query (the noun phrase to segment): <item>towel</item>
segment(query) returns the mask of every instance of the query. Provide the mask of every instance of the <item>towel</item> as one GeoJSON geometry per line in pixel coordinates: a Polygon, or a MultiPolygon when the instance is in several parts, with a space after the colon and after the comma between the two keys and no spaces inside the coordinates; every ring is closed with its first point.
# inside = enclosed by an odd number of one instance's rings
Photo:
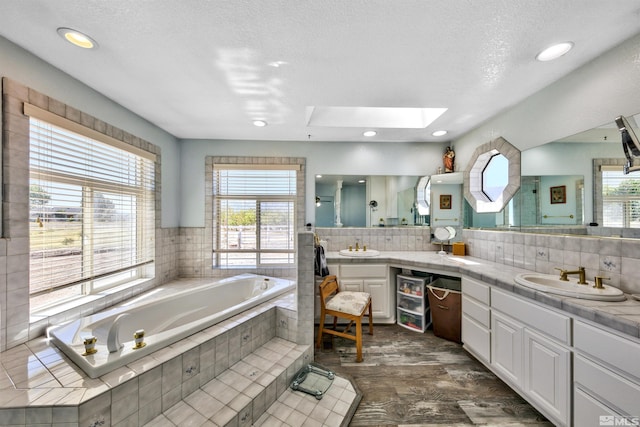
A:
{"type": "Polygon", "coordinates": [[[322,277],[329,275],[329,271],[326,260],[324,249],[320,244],[314,245],[315,251],[315,264],[314,269],[315,275],[322,277]]]}

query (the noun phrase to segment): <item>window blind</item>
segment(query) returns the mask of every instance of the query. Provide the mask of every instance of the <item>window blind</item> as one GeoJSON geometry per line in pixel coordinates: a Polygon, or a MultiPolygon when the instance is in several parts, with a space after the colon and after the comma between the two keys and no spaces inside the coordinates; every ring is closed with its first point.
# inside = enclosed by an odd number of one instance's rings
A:
{"type": "Polygon", "coordinates": [[[621,166],[601,166],[602,175],[603,209],[603,226],[608,227],[640,228],[640,176],[636,176],[632,174],[625,175],[621,166]]]}
{"type": "Polygon", "coordinates": [[[29,197],[30,253],[30,292],[32,296],[82,283],[89,291],[119,283],[112,278],[119,274],[121,279],[132,279],[138,276],[138,267],[153,261],[155,244],[154,161],[114,146],[30,116],[30,155],[29,159],[30,179],[29,197]]]}
{"type": "Polygon", "coordinates": [[[257,167],[233,165],[214,165],[213,185],[215,229],[214,244],[214,266],[229,267],[275,265],[285,265],[294,263],[295,198],[296,194],[297,166],[272,167],[261,165],[257,167]]]}

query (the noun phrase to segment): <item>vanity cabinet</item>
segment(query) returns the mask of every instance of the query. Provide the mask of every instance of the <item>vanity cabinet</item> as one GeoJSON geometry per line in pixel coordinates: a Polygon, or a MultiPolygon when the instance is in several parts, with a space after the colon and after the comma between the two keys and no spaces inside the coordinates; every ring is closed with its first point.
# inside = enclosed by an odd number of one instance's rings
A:
{"type": "Polygon", "coordinates": [[[338,279],[341,290],[352,291],[360,291],[370,293],[372,300],[372,311],[373,321],[377,323],[395,323],[394,296],[395,286],[390,286],[388,276],[389,267],[385,264],[340,264],[338,279]]]}
{"type": "MultiPolygon", "coordinates": [[[[571,318],[556,311],[548,309],[503,290],[492,288],[489,295],[490,301],[480,308],[490,307],[490,331],[480,328],[481,332],[490,334],[490,355],[479,360],[489,361],[488,365],[494,373],[519,392],[534,406],[557,425],[566,426],[571,425],[571,318]]],[[[478,302],[473,292],[483,289],[472,284],[465,286],[463,281],[463,307],[467,320],[462,322],[467,331],[462,335],[468,339],[478,315],[473,313],[478,302]],[[470,292],[465,296],[465,288],[470,292]]],[[[476,354],[486,341],[471,337],[469,343],[476,354]]]]}
{"type": "Polygon", "coordinates": [[[601,416],[633,417],[636,421],[640,415],[640,341],[625,337],[597,325],[593,325],[583,321],[574,321],[574,376],[573,380],[574,394],[574,425],[598,425],[601,416]]]}
{"type": "Polygon", "coordinates": [[[488,285],[475,280],[463,277],[461,285],[462,287],[462,311],[461,338],[465,349],[479,359],[486,363],[490,363],[491,346],[490,325],[490,289],[488,285]]]}

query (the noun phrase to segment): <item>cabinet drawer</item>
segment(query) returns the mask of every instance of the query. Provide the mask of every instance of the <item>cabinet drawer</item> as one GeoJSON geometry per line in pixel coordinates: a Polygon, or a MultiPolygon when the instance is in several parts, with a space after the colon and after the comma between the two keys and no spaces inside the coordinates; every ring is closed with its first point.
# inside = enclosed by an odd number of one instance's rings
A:
{"type": "Polygon", "coordinates": [[[398,275],[397,278],[397,288],[398,292],[422,297],[425,293],[425,289],[426,283],[431,281],[431,277],[412,277],[408,276],[398,275]]]}
{"type": "Polygon", "coordinates": [[[397,312],[398,324],[406,328],[416,330],[422,332],[424,331],[426,324],[426,315],[421,315],[413,313],[408,312],[398,308],[397,312]]]}
{"type": "Polygon", "coordinates": [[[462,293],[467,295],[489,306],[490,300],[490,287],[487,285],[474,280],[464,277],[462,279],[462,293]]]}
{"type": "Polygon", "coordinates": [[[418,298],[401,294],[403,293],[398,293],[398,299],[397,304],[398,308],[402,308],[402,309],[411,311],[419,313],[424,313],[425,309],[424,302],[424,298],[418,298]]]}
{"type": "Polygon", "coordinates": [[[519,320],[527,325],[537,329],[565,344],[570,344],[571,340],[571,319],[567,316],[534,304],[519,298],[509,293],[495,289],[491,289],[491,307],[519,320]]]}
{"type": "Polygon", "coordinates": [[[613,416],[619,415],[602,403],[595,399],[587,393],[578,388],[574,388],[574,415],[573,426],[592,426],[605,425],[600,423],[600,417],[608,415],[613,416]]]}
{"type": "Polygon", "coordinates": [[[463,314],[473,319],[480,324],[486,328],[490,328],[490,309],[486,306],[482,304],[471,298],[463,293],[462,298],[462,308],[463,314]]]}
{"type": "Polygon", "coordinates": [[[581,355],[576,355],[574,359],[574,381],[577,387],[587,390],[591,394],[598,397],[604,403],[620,410],[626,415],[631,416],[637,416],[638,408],[638,402],[640,402],[640,386],[631,382],[624,378],[594,363],[581,355]],[[616,405],[611,405],[614,401],[616,405]]]}
{"type": "Polygon", "coordinates": [[[574,348],[602,361],[606,361],[611,366],[633,376],[640,381],[640,344],[629,339],[624,338],[612,333],[577,320],[574,325],[574,348]]]}
{"type": "Polygon", "coordinates": [[[340,270],[340,277],[343,278],[357,277],[358,278],[386,278],[387,270],[387,265],[356,264],[351,265],[341,265],[340,270]]]}

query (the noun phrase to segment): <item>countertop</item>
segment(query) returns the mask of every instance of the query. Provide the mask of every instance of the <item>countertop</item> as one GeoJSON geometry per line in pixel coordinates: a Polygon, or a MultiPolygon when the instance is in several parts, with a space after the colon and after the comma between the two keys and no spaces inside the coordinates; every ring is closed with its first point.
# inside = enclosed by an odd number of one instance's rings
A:
{"type": "Polygon", "coordinates": [[[612,302],[588,300],[556,295],[534,290],[515,283],[515,275],[522,273],[528,273],[532,271],[468,256],[440,255],[436,252],[418,251],[398,251],[380,252],[379,256],[360,258],[343,256],[336,252],[328,251],[326,255],[327,262],[344,264],[355,263],[379,264],[383,263],[395,267],[436,272],[444,274],[453,273],[482,281],[488,285],[507,290],[519,295],[573,315],[596,323],[637,339],[640,338],[640,302],[628,295],[626,301],[612,302]]]}

